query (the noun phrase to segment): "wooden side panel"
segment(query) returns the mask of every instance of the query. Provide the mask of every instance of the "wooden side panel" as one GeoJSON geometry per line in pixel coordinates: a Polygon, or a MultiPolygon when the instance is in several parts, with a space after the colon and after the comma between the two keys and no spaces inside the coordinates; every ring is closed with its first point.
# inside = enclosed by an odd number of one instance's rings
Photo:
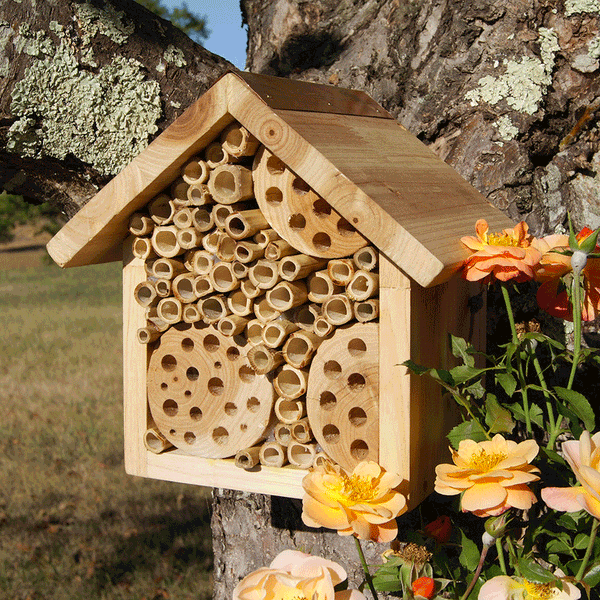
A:
{"type": "Polygon", "coordinates": [[[143,436],[148,426],[148,417],[146,390],[146,379],[148,355],[148,347],[137,340],[137,330],[146,324],[143,309],[135,302],[133,293],[136,286],[146,278],[143,261],[132,256],[129,244],[124,244],[123,271],[123,352],[124,386],[124,428],[125,468],[127,473],[142,476],[146,475],[146,458],[148,453],[143,442],[143,436]]]}
{"type": "Polygon", "coordinates": [[[223,78],[189,108],[122,171],[114,178],[71,219],[50,241],[47,246],[48,251],[57,264],[63,267],[79,266],[115,259],[114,247],[119,245],[127,233],[128,219],[131,214],[145,204],[175,178],[184,162],[203,148],[233,120],[227,113],[227,88],[229,79],[223,78]]]}

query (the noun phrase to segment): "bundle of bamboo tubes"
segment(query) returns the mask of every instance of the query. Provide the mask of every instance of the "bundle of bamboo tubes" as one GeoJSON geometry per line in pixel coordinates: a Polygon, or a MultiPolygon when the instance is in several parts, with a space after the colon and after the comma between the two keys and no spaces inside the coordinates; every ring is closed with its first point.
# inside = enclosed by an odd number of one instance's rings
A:
{"type": "MultiPolygon", "coordinates": [[[[346,256],[329,258],[310,256],[286,239],[281,238],[271,217],[262,210],[255,194],[262,193],[267,172],[269,184],[264,194],[272,209],[280,201],[276,177],[287,168],[271,154],[268,162],[260,161],[263,148],[244,127],[234,122],[199,155],[187,160],[175,181],[130,218],[133,255],[145,261],[147,280],[136,286],[134,298],[145,311],[147,324],[137,332],[140,343],[155,344],[169,327],[180,322],[209,324],[225,336],[241,336],[249,347],[247,358],[255,374],[270,375],[278,398],[275,405],[276,423],[267,442],[257,447],[240,449],[235,464],[250,470],[257,465],[282,466],[288,462],[301,468],[310,468],[319,452],[306,417],[306,394],[310,364],[321,343],[333,335],[335,329],[352,321],[367,322],[378,318],[378,252],[362,242],[346,256]]],[[[344,220],[321,198],[310,190],[310,202],[305,208],[307,216],[312,210],[317,219],[334,215],[340,237],[349,235],[339,226],[344,220]]],[[[311,189],[295,175],[290,181],[295,194],[300,195],[311,189]]],[[[153,430],[145,440],[155,452],[162,434],[153,430]]],[[[295,232],[302,228],[290,219],[289,225],[295,232]]],[[[307,231],[314,243],[318,235],[307,231]]],[[[328,230],[328,239],[336,235],[328,230]]],[[[345,242],[339,247],[350,248],[345,242]]]]}

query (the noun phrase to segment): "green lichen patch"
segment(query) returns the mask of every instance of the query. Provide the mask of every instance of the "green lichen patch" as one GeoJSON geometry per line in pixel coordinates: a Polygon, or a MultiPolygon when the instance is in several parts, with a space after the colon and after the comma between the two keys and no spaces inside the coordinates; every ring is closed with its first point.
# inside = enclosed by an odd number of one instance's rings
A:
{"type": "Polygon", "coordinates": [[[552,29],[540,28],[539,33],[539,39],[541,59],[533,57],[523,57],[518,61],[505,61],[505,72],[497,77],[489,75],[479,79],[477,88],[468,92],[465,96],[473,107],[483,102],[493,105],[505,100],[509,107],[517,111],[533,115],[538,109],[547,88],[552,83],[552,72],[555,62],[555,53],[560,49],[556,33],[552,29]]]}
{"type": "Polygon", "coordinates": [[[592,39],[588,44],[588,55],[592,58],[596,59],[600,58],[600,36],[599,36],[592,39]]]}
{"type": "Polygon", "coordinates": [[[105,9],[100,9],[86,2],[76,6],[78,19],[82,30],[82,36],[83,44],[86,45],[99,33],[105,35],[117,44],[122,45],[135,30],[135,26],[133,23],[125,24],[123,20],[124,13],[115,9],[112,5],[107,3],[105,9]]]}
{"type": "Polygon", "coordinates": [[[513,123],[511,119],[507,115],[503,115],[496,121],[495,125],[499,135],[500,139],[504,141],[508,141],[514,139],[518,135],[519,131],[517,127],[513,123]]]}
{"type": "Polygon", "coordinates": [[[35,157],[45,155],[63,159],[69,154],[91,165],[103,174],[116,174],[147,146],[150,136],[157,131],[156,121],[161,117],[160,90],[158,83],[146,80],[141,64],[134,60],[116,57],[96,74],[80,69],[73,52],[62,42],[53,56],[35,60],[26,70],[22,79],[13,90],[11,108],[12,114],[20,118],[9,131],[8,146],[12,151],[35,157]]]}
{"type": "Polygon", "coordinates": [[[163,56],[165,61],[173,64],[177,67],[182,67],[187,65],[187,61],[185,59],[184,54],[181,50],[177,48],[172,45],[169,45],[164,52],[163,56]]]}
{"type": "Polygon", "coordinates": [[[584,13],[600,13],[600,0],[566,0],[565,5],[565,15],[569,16],[573,14],[584,13]]]}

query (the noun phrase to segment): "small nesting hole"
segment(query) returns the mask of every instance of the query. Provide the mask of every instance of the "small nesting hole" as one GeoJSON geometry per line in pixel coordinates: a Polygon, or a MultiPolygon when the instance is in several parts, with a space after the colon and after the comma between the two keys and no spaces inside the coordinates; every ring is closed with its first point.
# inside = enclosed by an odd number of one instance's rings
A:
{"type": "Polygon", "coordinates": [[[367,419],[366,412],[362,408],[358,407],[353,407],[348,414],[348,418],[350,422],[354,427],[358,427],[362,426],[366,423],[367,419]]]}
{"type": "Polygon", "coordinates": [[[331,379],[337,379],[341,375],[342,369],[341,365],[337,361],[331,360],[325,363],[323,367],[325,376],[331,379]]]}
{"type": "Polygon", "coordinates": [[[241,380],[246,383],[250,383],[254,380],[256,375],[252,368],[248,365],[244,365],[240,367],[238,374],[241,380]]]}
{"type": "Polygon", "coordinates": [[[257,397],[252,397],[247,400],[246,406],[249,411],[254,413],[258,411],[260,407],[260,402],[257,397]]]}
{"type": "Polygon", "coordinates": [[[215,395],[219,395],[223,394],[224,390],[224,386],[223,382],[220,378],[214,377],[208,381],[208,390],[211,394],[215,395]]]}
{"type": "Polygon", "coordinates": [[[182,350],[183,350],[187,352],[191,352],[194,348],[194,343],[192,339],[188,338],[184,338],[181,343],[182,350]]]}
{"type": "Polygon", "coordinates": [[[337,403],[337,398],[332,392],[328,391],[323,391],[320,397],[320,405],[321,409],[328,411],[333,410],[337,403]]]}
{"type": "Polygon", "coordinates": [[[338,444],[340,437],[340,431],[334,424],[328,424],[324,426],[322,431],[325,441],[330,444],[338,444]]]}
{"type": "Polygon", "coordinates": [[[190,396],[191,398],[192,392],[190,390],[186,390],[184,393],[185,396],[189,398],[190,396]]]}
{"type": "Polygon", "coordinates": [[[243,433],[244,432],[246,431],[248,427],[246,423],[245,425],[244,423],[240,425],[240,429],[243,433]]]}
{"type": "Polygon", "coordinates": [[[319,218],[323,218],[328,217],[331,213],[332,209],[330,205],[324,199],[320,198],[313,203],[313,213],[319,218]]]}
{"type": "Polygon", "coordinates": [[[266,190],[265,195],[267,202],[272,205],[279,205],[283,200],[283,193],[279,188],[275,187],[271,187],[266,190]]]}
{"type": "Polygon", "coordinates": [[[218,350],[220,346],[220,343],[217,337],[209,333],[204,339],[204,348],[210,352],[214,352],[218,350]]]}
{"type": "Polygon", "coordinates": [[[319,232],[312,238],[312,242],[314,246],[317,250],[323,251],[328,250],[331,246],[332,242],[330,237],[327,233],[323,232],[319,232]]]}
{"type": "Polygon", "coordinates": [[[187,378],[191,381],[197,381],[199,377],[199,373],[198,369],[192,366],[193,367],[189,367],[186,371],[186,374],[187,378]]]}
{"type": "Polygon", "coordinates": [[[352,373],[348,378],[348,385],[351,390],[356,391],[360,390],[364,388],[366,382],[364,376],[359,373],[352,373]]]}
{"type": "Polygon", "coordinates": [[[306,224],[306,218],[301,214],[297,213],[290,216],[288,223],[290,227],[293,231],[301,231],[305,228],[306,224]]]}
{"type": "MultiPolygon", "coordinates": [[[[281,174],[285,171],[286,167],[284,163],[280,159],[273,155],[268,158],[266,162],[266,166],[268,171],[271,175],[276,175],[281,174]]],[[[272,136],[274,132],[270,132],[272,136]]]]}
{"type": "Polygon", "coordinates": [[[228,348],[226,352],[226,355],[229,360],[233,362],[233,361],[237,360],[240,356],[240,353],[237,347],[231,346],[233,347],[228,348]]]}
{"type": "Polygon", "coordinates": [[[193,445],[196,441],[196,435],[192,432],[186,432],[184,435],[184,441],[188,444],[193,445]]]}
{"type": "Polygon", "coordinates": [[[170,429],[169,434],[172,436],[176,435],[176,430],[174,429],[170,429]]]}
{"type": "Polygon", "coordinates": [[[343,236],[350,236],[356,233],[356,229],[344,218],[340,218],[337,224],[337,229],[339,234],[343,236]]]}
{"type": "Polygon", "coordinates": [[[367,348],[366,344],[363,339],[355,338],[348,343],[348,352],[353,356],[360,356],[366,352],[367,348]]]}
{"type": "Polygon", "coordinates": [[[190,416],[191,419],[195,421],[199,421],[202,419],[203,413],[202,415],[202,410],[198,407],[192,407],[189,412],[190,416]]]}
{"type": "Polygon", "coordinates": [[[350,452],[352,456],[355,460],[362,460],[366,459],[369,453],[369,448],[366,442],[360,439],[352,442],[350,448],[350,452]]]}
{"type": "Polygon", "coordinates": [[[161,387],[162,390],[164,390],[168,389],[168,384],[163,382],[160,387],[161,387]]]}
{"type": "Polygon", "coordinates": [[[170,372],[170,371],[174,371],[177,365],[177,361],[175,357],[171,355],[166,355],[162,358],[161,363],[161,365],[164,370],[170,372]]]}
{"type": "Polygon", "coordinates": [[[178,414],[178,403],[171,399],[167,399],[163,404],[163,410],[166,415],[172,417],[178,414]]]}
{"type": "Polygon", "coordinates": [[[216,361],[214,364],[214,368],[219,369],[222,367],[222,363],[220,361],[216,361]]]}
{"type": "Polygon", "coordinates": [[[233,416],[237,413],[238,409],[234,402],[227,402],[224,407],[224,412],[229,416],[233,416]]]}
{"type": "Polygon", "coordinates": [[[298,177],[295,177],[292,184],[293,191],[297,194],[305,194],[310,191],[310,187],[305,181],[298,177]]]}
{"type": "Polygon", "coordinates": [[[227,430],[223,427],[219,427],[214,429],[212,433],[212,437],[214,442],[219,445],[223,445],[227,444],[229,438],[229,434],[227,430]]]}

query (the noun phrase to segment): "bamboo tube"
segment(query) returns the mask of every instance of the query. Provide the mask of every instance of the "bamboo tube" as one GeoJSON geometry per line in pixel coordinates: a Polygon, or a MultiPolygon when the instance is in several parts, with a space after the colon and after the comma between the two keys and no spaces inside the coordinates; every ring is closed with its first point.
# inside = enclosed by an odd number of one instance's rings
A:
{"type": "Polygon", "coordinates": [[[260,463],[265,466],[278,467],[284,466],[287,462],[287,455],[284,448],[277,442],[273,441],[271,442],[267,442],[262,445],[259,453],[260,463]]]}
{"type": "Polygon", "coordinates": [[[172,279],[176,276],[186,271],[185,266],[181,260],[170,258],[158,258],[153,265],[153,274],[156,278],[163,279],[172,279]]]}
{"type": "Polygon", "coordinates": [[[188,271],[192,272],[198,275],[204,274],[208,274],[212,268],[214,263],[214,256],[206,250],[189,250],[184,257],[184,265],[188,271]]]}
{"type": "Polygon", "coordinates": [[[297,250],[286,241],[281,239],[280,239],[269,242],[265,249],[265,257],[270,260],[279,260],[284,257],[292,255],[297,254],[297,250]]]}
{"type": "Polygon", "coordinates": [[[254,346],[262,344],[262,337],[263,323],[257,319],[252,319],[247,323],[246,337],[249,343],[254,346]]]}
{"type": "Polygon", "coordinates": [[[159,257],[172,258],[182,253],[183,251],[177,240],[177,227],[170,225],[168,226],[158,226],[154,229],[152,237],[152,246],[159,257]]]}
{"type": "Polygon", "coordinates": [[[280,239],[280,237],[275,230],[271,229],[265,229],[254,235],[254,240],[260,247],[265,248],[271,242],[280,239]]]}
{"type": "Polygon", "coordinates": [[[307,289],[306,284],[302,281],[285,281],[278,284],[273,288],[268,290],[266,294],[266,300],[273,308],[282,312],[290,309],[305,303],[307,299],[307,289]]]}
{"type": "Polygon", "coordinates": [[[325,337],[333,331],[334,327],[325,317],[319,316],[315,321],[313,328],[315,334],[321,337],[325,337]]]}
{"type": "Polygon", "coordinates": [[[173,279],[172,290],[174,297],[183,304],[190,303],[196,301],[198,297],[195,292],[194,283],[196,276],[192,273],[182,273],[173,279]]]}
{"type": "Polygon", "coordinates": [[[355,265],[352,259],[335,259],[330,261],[329,262],[327,268],[328,275],[335,284],[340,285],[346,285],[351,281],[355,271],[355,265]]]}
{"type": "Polygon", "coordinates": [[[291,424],[298,421],[304,417],[306,413],[306,404],[304,401],[297,399],[292,400],[284,397],[280,397],[276,399],[274,411],[277,418],[282,422],[287,424],[291,424]]]}
{"type": "Polygon", "coordinates": [[[148,322],[146,326],[138,329],[137,332],[137,338],[139,342],[143,344],[147,344],[151,343],[155,341],[159,338],[162,332],[152,322],[148,322]]]}
{"type": "Polygon", "coordinates": [[[235,250],[235,256],[238,261],[242,263],[249,263],[263,257],[265,250],[257,244],[245,241],[239,241],[235,250]]]}
{"type": "Polygon", "coordinates": [[[198,231],[203,233],[209,231],[213,228],[214,224],[214,220],[212,212],[202,208],[193,208],[192,211],[193,225],[198,231]]]}
{"type": "Polygon", "coordinates": [[[216,230],[218,231],[213,231],[205,235],[202,240],[202,245],[204,249],[212,254],[216,255],[220,239],[224,235],[223,232],[216,230]]]}
{"type": "Polygon", "coordinates": [[[316,452],[316,444],[301,444],[293,440],[287,448],[287,456],[289,463],[303,469],[310,469],[314,463],[316,452]]]}
{"type": "Polygon", "coordinates": [[[283,358],[282,353],[274,349],[269,348],[262,344],[258,344],[253,346],[248,350],[247,357],[251,367],[257,374],[266,374],[272,371],[283,363],[283,358]]]}
{"type": "Polygon", "coordinates": [[[193,221],[192,210],[188,207],[180,207],[175,213],[173,217],[173,224],[179,229],[184,229],[189,228],[193,226],[193,221]]]}
{"type": "Polygon", "coordinates": [[[225,221],[225,229],[230,236],[237,240],[245,239],[254,235],[259,231],[268,227],[268,222],[264,216],[260,209],[252,209],[230,214],[225,221]]]}
{"type": "Polygon", "coordinates": [[[211,169],[215,169],[219,166],[226,164],[230,158],[228,154],[222,147],[221,143],[217,142],[213,142],[206,147],[205,152],[205,158],[208,165],[211,169]]]}
{"type": "Polygon", "coordinates": [[[146,430],[143,440],[147,450],[155,454],[159,454],[173,446],[162,434],[155,426],[146,430]]]}
{"type": "Polygon", "coordinates": [[[293,281],[307,277],[311,273],[327,265],[328,260],[324,259],[315,258],[302,254],[290,256],[281,259],[278,266],[281,277],[287,281],[293,281]]]}
{"type": "Polygon", "coordinates": [[[154,227],[154,222],[151,217],[145,215],[141,213],[135,213],[130,217],[129,224],[129,230],[133,235],[138,236],[142,236],[147,235],[151,233],[154,227]]]}
{"type": "Polygon", "coordinates": [[[236,277],[240,282],[246,278],[248,274],[249,268],[247,265],[242,263],[238,261],[231,262],[233,272],[236,277]]]}
{"type": "Polygon", "coordinates": [[[280,316],[281,312],[275,309],[267,302],[266,298],[263,297],[259,300],[254,302],[254,313],[257,319],[264,324],[274,320],[280,316]]]}
{"type": "Polygon", "coordinates": [[[325,467],[326,465],[331,463],[331,462],[329,458],[325,453],[321,451],[316,453],[313,464],[314,467],[317,468],[325,467]]]}
{"type": "Polygon", "coordinates": [[[148,277],[154,277],[154,273],[153,269],[156,258],[152,257],[153,258],[146,259],[144,262],[144,268],[145,272],[148,277]]]}
{"type": "Polygon", "coordinates": [[[171,295],[172,279],[157,279],[154,285],[155,285],[156,292],[158,297],[163,298],[169,297],[171,295]]]}
{"type": "Polygon", "coordinates": [[[145,308],[157,303],[157,297],[155,285],[150,281],[145,281],[140,283],[135,287],[134,292],[134,297],[137,302],[141,306],[145,308]]]}
{"type": "Polygon", "coordinates": [[[305,304],[297,307],[294,313],[294,321],[298,324],[299,328],[305,331],[313,331],[315,319],[320,316],[322,311],[322,306],[318,304],[305,304]]]}
{"type": "Polygon", "coordinates": [[[374,269],[377,265],[378,259],[377,251],[372,247],[368,246],[358,250],[354,253],[353,258],[355,264],[358,269],[366,271],[370,271],[374,269]]]}
{"type": "Polygon", "coordinates": [[[260,463],[260,446],[252,446],[254,447],[239,450],[235,456],[235,466],[246,470],[250,470],[260,463]]]}
{"type": "Polygon", "coordinates": [[[276,441],[283,446],[286,447],[293,441],[291,433],[290,425],[281,422],[276,424],[273,433],[276,441]]]}
{"type": "Polygon", "coordinates": [[[223,231],[225,230],[225,223],[227,218],[233,213],[248,209],[250,203],[244,202],[238,202],[230,205],[224,204],[217,204],[213,207],[212,211],[214,223],[216,227],[223,231]]]}
{"type": "Polygon", "coordinates": [[[299,369],[285,363],[274,380],[274,386],[278,395],[291,399],[298,398],[306,393],[308,378],[308,369],[299,369]]]}
{"type": "Polygon", "coordinates": [[[211,171],[208,183],[209,189],[212,196],[215,201],[222,204],[231,204],[249,199],[254,196],[252,177],[252,172],[248,169],[239,165],[229,164],[222,164],[211,171]]]}
{"type": "Polygon", "coordinates": [[[181,175],[184,181],[190,185],[197,184],[201,184],[206,182],[209,175],[210,169],[207,163],[198,156],[194,156],[184,165],[181,171],[181,175]]]}
{"type": "Polygon", "coordinates": [[[132,252],[134,256],[143,260],[152,259],[158,257],[152,246],[150,238],[138,237],[133,240],[132,247],[132,252]]]}
{"type": "Polygon", "coordinates": [[[152,325],[154,327],[161,333],[163,333],[168,330],[171,324],[165,321],[157,316],[152,316],[147,318],[148,322],[148,326],[152,325]]]}
{"type": "Polygon", "coordinates": [[[301,444],[305,444],[311,441],[313,437],[308,418],[304,418],[291,424],[290,428],[290,432],[293,440],[301,444]]]}
{"type": "Polygon", "coordinates": [[[297,368],[302,368],[308,365],[317,349],[325,338],[311,331],[299,331],[291,335],[286,342],[283,349],[284,357],[287,363],[297,368]]]}
{"type": "Polygon", "coordinates": [[[204,275],[198,275],[194,280],[194,291],[198,298],[202,298],[207,295],[212,293],[214,291],[213,286],[210,280],[204,275]]]}
{"type": "Polygon", "coordinates": [[[329,276],[326,269],[311,274],[308,278],[308,299],[312,302],[319,303],[323,303],[334,295],[342,293],[344,289],[343,287],[335,285],[329,276]]]}
{"type": "Polygon", "coordinates": [[[209,274],[210,281],[214,289],[219,292],[230,292],[240,287],[240,280],[235,275],[233,271],[232,264],[227,262],[219,262],[214,265],[209,274]]]}
{"type": "Polygon", "coordinates": [[[190,185],[187,191],[187,196],[188,202],[191,207],[200,207],[215,203],[210,193],[208,186],[204,183],[196,183],[191,185],[190,185]]]}
{"type": "Polygon", "coordinates": [[[186,204],[188,201],[187,192],[190,185],[181,178],[178,178],[171,184],[170,191],[175,204],[186,204]]]}
{"type": "Polygon", "coordinates": [[[182,320],[187,323],[194,323],[199,321],[203,318],[197,305],[195,304],[187,304],[183,306],[182,313],[182,320]]]}
{"type": "Polygon", "coordinates": [[[361,270],[357,270],[354,275],[351,281],[347,286],[346,293],[351,300],[356,301],[364,301],[377,294],[379,287],[379,276],[377,273],[373,273],[361,270]]]}
{"type": "Polygon", "coordinates": [[[335,326],[339,326],[348,322],[354,317],[354,313],[352,303],[348,297],[342,294],[331,296],[323,305],[323,315],[325,319],[335,326]]]}
{"type": "Polygon", "coordinates": [[[203,299],[198,304],[199,307],[203,316],[204,321],[208,323],[215,323],[229,314],[229,310],[225,298],[220,295],[214,295],[203,299]]]}
{"type": "Polygon", "coordinates": [[[237,290],[229,294],[227,298],[228,306],[232,313],[239,316],[246,316],[253,313],[253,300],[245,296],[242,291],[237,290]]]}
{"type": "Polygon", "coordinates": [[[175,205],[169,196],[163,193],[158,195],[149,203],[148,208],[150,216],[157,225],[166,225],[171,222],[175,211],[175,205]]]}
{"type": "Polygon", "coordinates": [[[256,152],[260,142],[244,127],[237,123],[232,123],[225,129],[221,135],[222,148],[231,156],[238,158],[244,156],[253,156],[256,152]]]}
{"type": "Polygon", "coordinates": [[[146,320],[150,320],[151,318],[156,317],[158,316],[157,309],[156,305],[152,305],[150,306],[145,308],[144,315],[146,320]]]}
{"type": "Polygon", "coordinates": [[[201,244],[202,237],[196,229],[192,227],[189,228],[181,229],[177,232],[177,240],[179,244],[182,249],[187,250],[193,249],[199,247],[201,244]]]}
{"type": "Polygon", "coordinates": [[[225,233],[220,236],[216,254],[218,258],[223,261],[232,262],[235,258],[235,250],[237,243],[235,240],[225,233]]]}
{"type": "Polygon", "coordinates": [[[299,329],[297,323],[290,321],[282,317],[266,323],[262,333],[262,338],[265,345],[270,348],[278,348],[284,343],[289,334],[299,329]]]}
{"type": "Polygon", "coordinates": [[[250,279],[245,279],[241,281],[240,288],[242,292],[246,297],[250,299],[254,299],[262,295],[264,291],[256,286],[250,279]]]}
{"type": "Polygon", "coordinates": [[[241,333],[246,327],[250,319],[246,317],[237,315],[228,315],[218,321],[217,326],[218,331],[224,335],[230,337],[241,333]]]}
{"type": "Polygon", "coordinates": [[[178,323],[182,317],[182,305],[180,301],[172,297],[168,297],[160,300],[157,306],[157,316],[167,323],[172,324],[178,323]]]}
{"type": "Polygon", "coordinates": [[[377,318],[379,314],[379,299],[370,299],[365,301],[357,302],[354,305],[354,314],[357,321],[362,322],[367,322],[373,320],[377,318]]]}
{"type": "Polygon", "coordinates": [[[249,271],[248,275],[251,282],[257,287],[263,290],[266,290],[274,287],[280,280],[280,276],[278,270],[278,266],[276,262],[264,259],[260,259],[249,271]]]}

